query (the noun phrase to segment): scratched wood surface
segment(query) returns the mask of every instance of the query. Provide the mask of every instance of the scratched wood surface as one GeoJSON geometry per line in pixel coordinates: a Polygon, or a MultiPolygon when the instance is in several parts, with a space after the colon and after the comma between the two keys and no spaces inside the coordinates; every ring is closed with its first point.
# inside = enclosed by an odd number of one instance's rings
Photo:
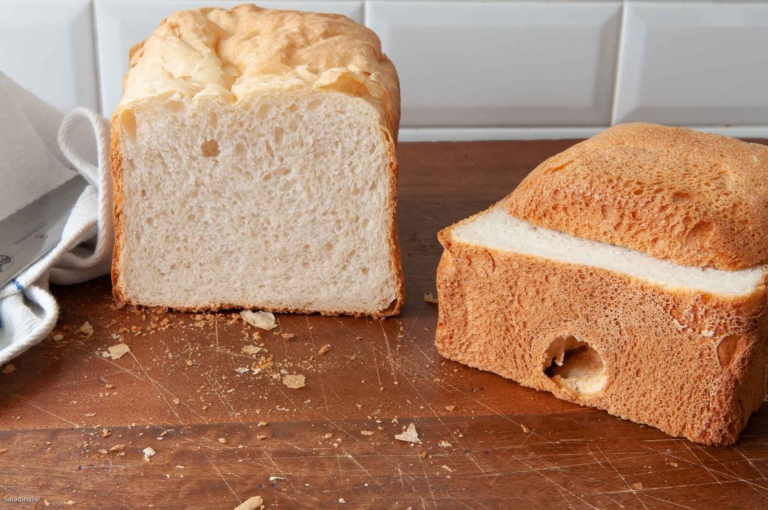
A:
{"type": "Polygon", "coordinates": [[[260,495],[268,508],[482,509],[487,508],[768,508],[768,413],[765,406],[752,419],[736,446],[722,449],[701,446],[527,389],[507,380],[441,359],[432,345],[438,310],[421,298],[434,290],[434,276],[441,249],[435,238],[439,229],[482,209],[509,193],[537,163],[571,145],[572,141],[401,144],[400,231],[408,300],[401,317],[385,321],[280,314],[279,328],[254,340],[256,330],[228,312],[207,316],[177,313],[156,315],[114,309],[108,279],[53,290],[63,307],[60,321],[51,337],[13,362],[17,371],[0,376],[0,502],[0,509],[72,505],[76,508],[233,508],[250,497],[260,495]],[[393,438],[413,422],[423,443],[414,446],[393,438]],[[119,359],[104,358],[103,351],[122,340],[132,351],[119,359]],[[279,378],[285,374],[304,374],[306,387],[289,390],[279,378]],[[264,348],[254,356],[242,352],[245,344],[264,348]],[[37,503],[14,503],[12,497],[40,498],[37,503]],[[156,454],[145,462],[142,449],[152,447],[156,454]],[[93,333],[79,331],[86,321],[93,333]]]}

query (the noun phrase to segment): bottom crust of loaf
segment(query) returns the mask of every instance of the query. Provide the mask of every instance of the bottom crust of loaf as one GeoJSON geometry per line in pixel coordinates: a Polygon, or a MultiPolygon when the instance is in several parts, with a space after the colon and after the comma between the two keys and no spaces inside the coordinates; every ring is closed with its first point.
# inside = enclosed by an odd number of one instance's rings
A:
{"type": "Polygon", "coordinates": [[[303,308],[290,308],[267,305],[229,304],[218,304],[198,307],[180,306],[146,305],[125,301],[117,288],[113,286],[113,296],[118,307],[141,310],[156,310],[164,312],[172,311],[198,313],[231,310],[258,310],[276,313],[317,314],[325,316],[341,316],[345,315],[357,317],[368,317],[379,319],[397,316],[401,311],[404,300],[403,292],[385,309],[374,312],[347,310],[319,310],[303,308]]]}
{"type": "Polygon", "coordinates": [[[765,397],[766,361],[766,294],[764,285],[747,297],[726,297],[681,289],[667,290],[634,278],[593,267],[559,262],[453,241],[449,230],[440,234],[445,250],[438,269],[439,318],[435,346],[444,357],[515,380],[524,386],[551,392],[559,398],[583,405],[603,409],[614,415],[659,428],[666,433],[710,445],[734,444],[752,412],[759,408],[765,397]]]}

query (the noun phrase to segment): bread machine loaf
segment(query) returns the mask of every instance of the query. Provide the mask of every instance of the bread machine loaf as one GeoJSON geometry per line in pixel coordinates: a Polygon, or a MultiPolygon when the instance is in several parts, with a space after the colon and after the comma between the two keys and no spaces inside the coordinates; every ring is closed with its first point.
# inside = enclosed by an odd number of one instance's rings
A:
{"type": "Polygon", "coordinates": [[[122,100],[114,113],[111,162],[115,186],[116,242],[113,265],[113,286],[116,302],[188,310],[213,310],[223,308],[257,308],[266,310],[383,316],[398,314],[404,298],[396,225],[397,165],[395,146],[400,115],[398,78],[392,62],[382,53],[379,39],[372,31],[340,15],[271,10],[244,5],[231,9],[207,8],[175,13],[162,22],[151,37],[132,49],[122,100]]]}
{"type": "Polygon", "coordinates": [[[766,281],[768,208],[768,147],[715,135],[646,124],[618,125],[543,162],[510,195],[486,211],[441,231],[438,238],[445,248],[438,270],[439,316],[435,345],[443,356],[515,380],[528,387],[548,391],[565,400],[606,410],[610,413],[704,444],[723,445],[733,443],[765,396],[767,349],[766,281]]]}

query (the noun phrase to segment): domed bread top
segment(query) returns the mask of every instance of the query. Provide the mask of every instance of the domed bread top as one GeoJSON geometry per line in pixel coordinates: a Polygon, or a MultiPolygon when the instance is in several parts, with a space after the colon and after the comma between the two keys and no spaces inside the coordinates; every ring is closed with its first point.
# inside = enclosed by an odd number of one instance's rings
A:
{"type": "Polygon", "coordinates": [[[547,160],[537,167],[504,202],[509,213],[535,225],[569,233],[579,237],[634,249],[660,259],[668,259],[682,265],[730,270],[739,270],[768,263],[768,147],[722,136],[650,124],[636,123],[618,125],[547,160]]]}
{"type": "Polygon", "coordinates": [[[174,13],[162,22],[151,37],[131,50],[130,69],[124,80],[124,95],[116,113],[148,98],[200,99],[209,98],[234,103],[265,90],[313,88],[319,90],[338,91],[366,99],[380,111],[386,128],[396,137],[400,114],[398,77],[391,61],[382,53],[380,41],[374,32],[342,15],[262,9],[253,5],[242,5],[232,9],[206,8],[174,13]]]}

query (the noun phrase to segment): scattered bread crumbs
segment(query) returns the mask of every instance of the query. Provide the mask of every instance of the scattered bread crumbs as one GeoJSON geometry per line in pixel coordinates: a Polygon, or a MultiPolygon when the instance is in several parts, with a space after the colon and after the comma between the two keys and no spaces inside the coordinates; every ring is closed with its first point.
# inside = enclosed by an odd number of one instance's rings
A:
{"type": "Polygon", "coordinates": [[[450,412],[454,411],[455,407],[456,406],[451,405],[449,406],[445,406],[445,409],[450,412]]]}
{"type": "Polygon", "coordinates": [[[375,433],[372,431],[363,430],[362,432],[361,430],[361,434],[365,436],[371,436],[375,433]]]}
{"type": "Polygon", "coordinates": [[[395,435],[395,439],[411,443],[416,443],[421,444],[422,441],[420,439],[414,423],[411,423],[403,433],[395,435]]]}
{"type": "Polygon", "coordinates": [[[345,504],[346,502],[344,498],[339,498],[338,502],[342,504],[345,504]]]}
{"type": "Polygon", "coordinates": [[[423,300],[428,303],[438,304],[438,299],[434,297],[431,293],[425,293],[424,296],[423,300]]]}
{"type": "Polygon", "coordinates": [[[284,340],[289,341],[294,339],[295,338],[295,334],[289,333],[284,333],[281,335],[284,340]]]}
{"type": "Polygon", "coordinates": [[[426,459],[428,456],[427,452],[426,451],[422,451],[420,454],[420,456],[422,459],[426,459]]]}
{"type": "Polygon", "coordinates": [[[285,478],[281,476],[270,476],[269,479],[269,481],[284,480],[285,480],[285,478]]]}
{"type": "Polygon", "coordinates": [[[321,356],[329,352],[331,348],[331,346],[330,344],[326,344],[319,349],[318,354],[320,356],[321,356]]]}
{"type": "Polygon", "coordinates": [[[259,496],[254,496],[237,506],[234,510],[255,510],[260,508],[263,504],[263,499],[259,496]]]}
{"type": "Polygon", "coordinates": [[[142,451],[144,455],[144,460],[148,462],[149,462],[151,457],[155,456],[156,453],[153,448],[149,447],[147,447],[142,450],[142,451]]]}
{"type": "Polygon", "coordinates": [[[180,403],[180,399],[176,398],[172,399],[172,401],[175,405],[179,405],[180,403]]]}
{"type": "Polygon", "coordinates": [[[364,339],[362,338],[364,337],[358,336],[357,335],[356,340],[360,341],[364,339]]]}
{"type": "Polygon", "coordinates": [[[240,313],[241,318],[247,323],[253,326],[267,331],[273,329],[278,326],[272,313],[261,311],[252,312],[252,311],[245,310],[240,313]]]}
{"type": "Polygon", "coordinates": [[[109,354],[112,359],[115,360],[119,359],[130,351],[130,347],[123,343],[115,345],[108,348],[109,354]]]}
{"type": "Polygon", "coordinates": [[[260,441],[265,440],[269,437],[266,435],[257,435],[256,438],[260,441]]]}
{"type": "Polygon", "coordinates": [[[227,444],[227,442],[226,438],[218,438],[218,442],[221,444],[227,444]]]}
{"type": "Polygon", "coordinates": [[[333,434],[331,433],[327,433],[323,436],[325,439],[329,439],[331,438],[333,434]]]}
{"type": "Polygon", "coordinates": [[[74,506],[76,504],[73,500],[69,500],[65,502],[65,505],[72,506],[74,506]]]}
{"type": "Polygon", "coordinates": [[[243,352],[247,354],[256,354],[262,351],[262,348],[257,346],[251,345],[247,345],[242,348],[243,352]]]}
{"type": "Polygon", "coordinates": [[[17,370],[17,368],[12,364],[8,364],[2,369],[2,374],[7,375],[11,374],[17,370]]]}
{"type": "Polygon", "coordinates": [[[50,506],[50,502],[48,502],[48,501],[44,499],[43,501],[45,506],[48,507],[50,506]]]}
{"type": "Polygon", "coordinates": [[[53,340],[58,342],[64,339],[64,335],[59,333],[60,334],[56,334],[53,336],[53,340]]]}
{"type": "Polygon", "coordinates": [[[531,430],[523,424],[520,424],[521,428],[524,433],[529,433],[531,430]]]}
{"type": "Polygon", "coordinates": [[[678,467],[678,464],[675,462],[670,462],[670,466],[674,467],[678,467]]]}
{"type": "Polygon", "coordinates": [[[96,413],[85,413],[84,416],[87,417],[92,417],[96,416],[96,413]]]}
{"type": "Polygon", "coordinates": [[[247,367],[239,367],[235,369],[235,372],[239,374],[243,374],[248,372],[251,370],[247,367]]]}
{"type": "Polygon", "coordinates": [[[444,448],[448,448],[452,447],[452,444],[446,441],[443,440],[438,443],[439,446],[444,448]]]}
{"type": "Polygon", "coordinates": [[[79,329],[78,332],[86,336],[86,337],[90,337],[94,334],[94,330],[90,323],[86,321],[79,329]]]}
{"type": "Polygon", "coordinates": [[[305,376],[300,374],[296,375],[288,375],[284,376],[282,380],[283,384],[289,388],[293,389],[297,389],[301,388],[305,386],[305,376]]]}
{"type": "Polygon", "coordinates": [[[8,452],[8,449],[6,448],[0,448],[0,454],[3,454],[8,452]]]}
{"type": "Polygon", "coordinates": [[[264,427],[268,425],[268,423],[264,421],[259,421],[257,425],[259,427],[264,427]]]}
{"type": "Polygon", "coordinates": [[[107,438],[111,436],[111,432],[108,429],[104,428],[102,432],[102,438],[107,438]]]}
{"type": "Polygon", "coordinates": [[[448,466],[446,465],[442,465],[441,468],[449,472],[454,472],[454,470],[448,466]]]}
{"type": "Polygon", "coordinates": [[[124,450],[125,446],[126,445],[121,444],[113,446],[108,450],[111,452],[119,452],[124,450]]]}
{"type": "Polygon", "coordinates": [[[637,490],[641,490],[643,487],[642,483],[636,483],[632,486],[637,490]]]}

